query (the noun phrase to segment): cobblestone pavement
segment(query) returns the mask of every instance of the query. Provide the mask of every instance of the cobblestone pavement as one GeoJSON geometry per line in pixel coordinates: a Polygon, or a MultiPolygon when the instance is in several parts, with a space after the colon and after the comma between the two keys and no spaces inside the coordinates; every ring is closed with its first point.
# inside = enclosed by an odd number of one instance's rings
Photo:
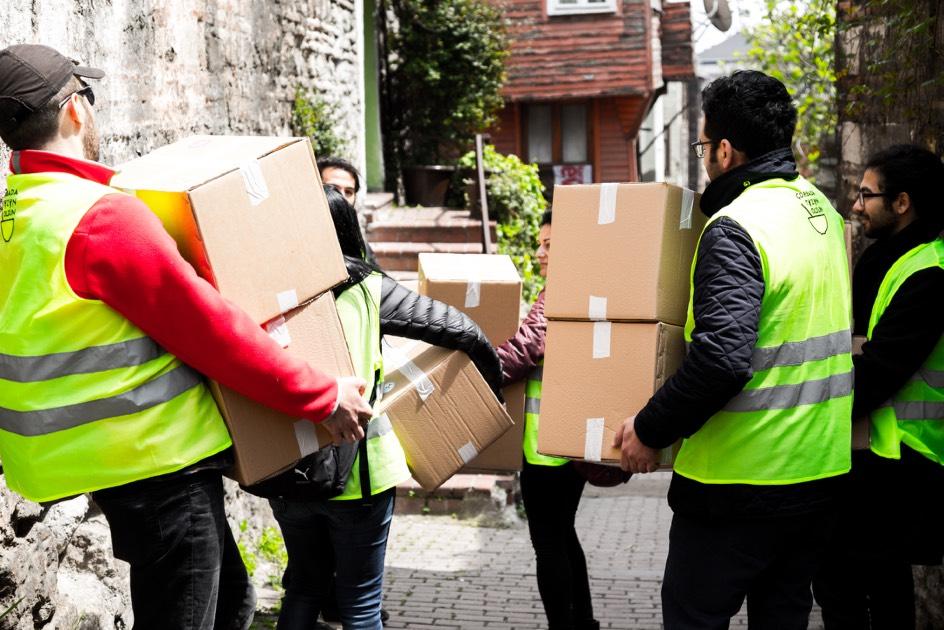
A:
{"type": "MultiPolygon", "coordinates": [[[[510,513],[498,523],[496,519],[460,520],[445,516],[399,515],[394,518],[386,561],[385,606],[392,616],[386,628],[416,630],[434,628],[532,630],[547,627],[536,586],[534,559],[525,522],[510,513]]],[[[587,488],[577,516],[578,531],[588,560],[595,615],[603,628],[648,630],[662,628],[659,593],[667,546],[671,513],[665,501],[669,473],[656,473],[614,489],[587,488]]],[[[746,617],[743,610],[731,623],[733,628],[746,628],[746,617]]],[[[815,609],[809,628],[816,630],[823,626],[815,609]]]]}

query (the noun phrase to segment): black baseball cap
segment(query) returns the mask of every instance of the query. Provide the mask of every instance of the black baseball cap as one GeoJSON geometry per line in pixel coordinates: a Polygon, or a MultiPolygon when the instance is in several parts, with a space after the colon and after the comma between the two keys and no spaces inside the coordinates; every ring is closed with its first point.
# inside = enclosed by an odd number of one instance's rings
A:
{"type": "Polygon", "coordinates": [[[34,112],[46,105],[62,88],[72,76],[94,79],[101,79],[105,73],[100,69],[79,65],[77,61],[71,60],[51,47],[34,44],[20,44],[10,46],[0,51],[0,130],[9,129],[16,126],[34,112]]]}

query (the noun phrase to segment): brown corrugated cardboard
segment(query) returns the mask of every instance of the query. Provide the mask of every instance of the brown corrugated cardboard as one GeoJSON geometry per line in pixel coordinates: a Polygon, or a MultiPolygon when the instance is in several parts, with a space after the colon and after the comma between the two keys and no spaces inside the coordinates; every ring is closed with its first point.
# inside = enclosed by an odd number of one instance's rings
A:
{"type": "Polygon", "coordinates": [[[255,321],[263,323],[340,283],[347,275],[308,138],[196,136],[166,146],[122,166],[110,183],[139,197],[153,210],[176,242],[182,255],[193,265],[199,274],[218,288],[222,295],[248,312],[255,321]]]}
{"type": "Polygon", "coordinates": [[[658,321],[682,325],[686,318],[691,262],[705,219],[698,206],[700,196],[688,190],[666,184],[599,184],[556,187],[554,198],[553,251],[549,264],[545,314],[550,319],[630,321],[658,321]]]}
{"type": "Polygon", "coordinates": [[[460,309],[477,323],[493,345],[500,345],[512,336],[518,329],[522,282],[509,255],[421,253],[418,260],[418,292],[460,309]]]}
{"type": "Polygon", "coordinates": [[[844,220],[844,238],[847,256],[848,265],[851,277],[853,266],[853,228],[851,220],[844,220]]]}
{"type": "MultiPolygon", "coordinates": [[[[249,399],[216,383],[211,383],[211,390],[226,421],[233,441],[236,458],[235,467],[229,474],[243,485],[249,485],[284,470],[302,457],[329,443],[332,439],[326,429],[307,420],[290,417],[249,399]]],[[[333,295],[328,293],[308,304],[289,312],[266,325],[270,335],[285,347],[286,352],[335,377],[353,375],[354,371],[335,306],[333,295]]]]}
{"type": "Polygon", "coordinates": [[[413,476],[424,489],[434,490],[493,442],[512,425],[512,421],[467,356],[463,353],[412,341],[387,337],[384,346],[384,398],[375,406],[378,413],[386,413],[404,450],[413,476]]]}
{"type": "MultiPolygon", "coordinates": [[[[543,378],[538,445],[538,451],[544,454],[596,461],[619,462],[620,452],[612,447],[615,431],[619,430],[626,418],[637,413],[660,386],[681,364],[685,351],[682,327],[662,323],[628,323],[549,321],[543,378]]],[[[663,450],[662,466],[668,467],[674,457],[675,448],[663,450]]]]}
{"type": "Polygon", "coordinates": [[[524,411],[526,381],[519,381],[503,388],[502,392],[506,405],[506,410],[515,424],[504,433],[500,437],[460,470],[459,473],[506,473],[515,472],[521,469],[523,456],[522,447],[525,422],[524,411]]]}

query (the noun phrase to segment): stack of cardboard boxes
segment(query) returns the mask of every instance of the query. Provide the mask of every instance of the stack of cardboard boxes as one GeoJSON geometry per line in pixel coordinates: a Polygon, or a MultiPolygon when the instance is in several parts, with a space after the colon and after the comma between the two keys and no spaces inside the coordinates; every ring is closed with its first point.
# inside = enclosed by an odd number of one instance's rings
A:
{"type": "MultiPolygon", "coordinates": [[[[596,184],[555,188],[553,233],[545,307],[548,324],[538,442],[539,453],[600,462],[619,462],[620,452],[611,445],[626,418],[640,411],[657,388],[680,366],[685,350],[683,330],[687,312],[691,263],[705,219],[698,208],[698,196],[691,191],[667,184],[596,184]]],[[[661,465],[670,466],[677,448],[664,450],[661,465]]]]}
{"type": "MultiPolygon", "coordinates": [[[[418,275],[419,293],[448,304],[462,311],[477,323],[493,346],[497,347],[516,334],[520,321],[521,279],[511,259],[506,255],[421,253],[418,262],[418,275]]],[[[468,473],[514,472],[521,469],[524,419],[525,382],[521,381],[502,388],[506,409],[514,424],[491,445],[466,464],[460,472],[468,473]]]]}
{"type": "MultiPolygon", "coordinates": [[[[188,262],[227,299],[243,309],[291,354],[334,377],[354,374],[330,289],[345,279],[347,275],[309,141],[295,138],[196,136],[171,144],[124,165],[111,184],[139,197],[156,213],[188,262]]],[[[250,484],[279,472],[330,441],[328,432],[310,421],[285,416],[215,383],[210,385],[233,438],[236,462],[232,475],[239,483],[250,484]]]]}

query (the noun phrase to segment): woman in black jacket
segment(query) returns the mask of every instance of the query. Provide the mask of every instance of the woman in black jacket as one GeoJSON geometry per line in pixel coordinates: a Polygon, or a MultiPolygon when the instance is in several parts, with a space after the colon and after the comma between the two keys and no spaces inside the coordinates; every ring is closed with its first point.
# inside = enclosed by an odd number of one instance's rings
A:
{"type": "MultiPolygon", "coordinates": [[[[286,543],[289,561],[283,579],[285,594],[277,628],[312,628],[324,607],[337,599],[338,611],[345,630],[381,630],[382,583],[385,549],[392,515],[395,486],[410,477],[404,454],[384,415],[371,420],[340,495],[329,499],[272,498],[270,502],[286,543]],[[336,581],[332,587],[331,575],[336,573],[336,581]]],[[[405,288],[366,260],[366,248],[354,210],[336,189],[324,187],[350,278],[335,290],[337,306],[357,374],[368,382],[368,392],[375,390],[380,353],[380,336],[387,333],[466,352],[495,392],[501,385],[501,368],[498,356],[476,324],[460,311],[405,288]]]]}

